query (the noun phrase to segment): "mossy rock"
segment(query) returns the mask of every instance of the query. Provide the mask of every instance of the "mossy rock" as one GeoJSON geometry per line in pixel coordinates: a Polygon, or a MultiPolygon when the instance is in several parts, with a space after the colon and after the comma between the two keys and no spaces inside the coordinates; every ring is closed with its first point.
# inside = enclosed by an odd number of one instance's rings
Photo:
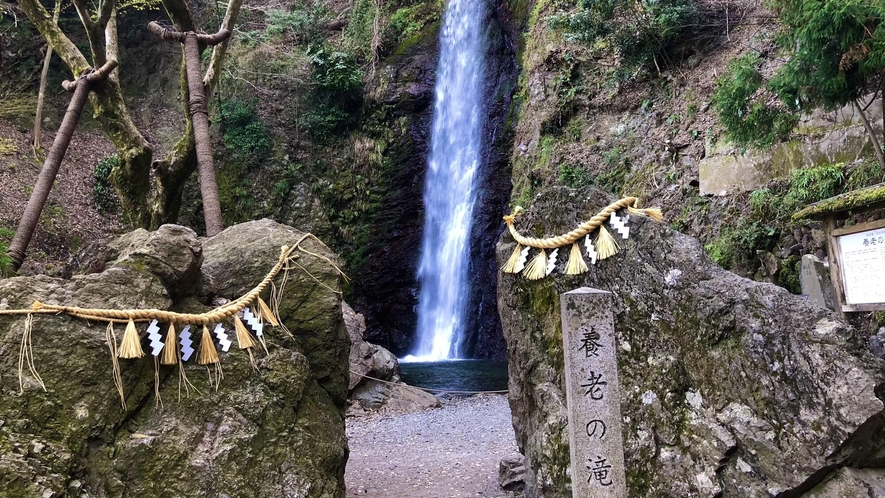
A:
{"type": "MultiPolygon", "coordinates": [[[[214,385],[215,372],[189,361],[184,368],[189,384],[182,381],[177,366],[155,365],[151,357],[120,362],[126,405],[123,409],[114,385],[104,325],[61,316],[36,316],[32,336],[34,363],[48,390],[44,392],[25,368],[23,391],[18,393],[18,351],[25,317],[0,315],[0,379],[5,390],[0,398],[0,474],[0,497],[87,496],[264,496],[343,497],[347,447],[343,418],[347,381],[348,342],[340,310],[339,274],[332,264],[337,258],[320,241],[310,238],[303,240],[304,252],[291,272],[280,303],[280,316],[295,337],[267,327],[267,352],[253,348],[254,361],[234,343],[229,353],[220,353],[224,380],[214,385]]],[[[221,298],[234,299],[259,282],[279,258],[281,244],[292,245],[306,235],[265,219],[230,228],[202,244],[190,230],[167,225],[155,233],[140,231],[112,244],[117,250],[105,271],[65,280],[37,276],[0,280],[1,308],[27,308],[34,300],[86,307],[115,308],[153,308],[202,313],[221,298]]]]}

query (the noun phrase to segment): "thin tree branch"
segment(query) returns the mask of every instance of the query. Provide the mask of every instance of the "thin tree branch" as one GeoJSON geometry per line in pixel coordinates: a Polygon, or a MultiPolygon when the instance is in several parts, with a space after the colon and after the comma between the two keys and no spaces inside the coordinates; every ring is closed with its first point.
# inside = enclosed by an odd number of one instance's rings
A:
{"type": "Polygon", "coordinates": [[[881,166],[885,169],[885,153],[882,149],[879,141],[873,128],[866,115],[861,108],[857,98],[852,101],[859,114],[865,128],[872,142],[878,160],[881,166]]]}
{"type": "MultiPolygon", "coordinates": [[[[114,60],[119,61],[119,51],[116,10],[113,10],[104,30],[105,34],[105,52],[107,60],[114,60]]],[[[119,71],[116,69],[110,74],[109,79],[114,82],[119,82],[119,71]]]]}
{"type": "Polygon", "coordinates": [[[185,0],[162,0],[163,5],[176,30],[182,32],[196,31],[196,25],[190,10],[185,0]]]}
{"type": "Polygon", "coordinates": [[[86,28],[87,34],[94,30],[95,26],[88,8],[84,0],[73,0],[73,3],[80,19],[85,28],[86,28]]]}
{"type": "Polygon", "coordinates": [[[82,23],[83,23],[92,54],[93,58],[93,66],[98,67],[103,66],[107,60],[105,56],[105,51],[102,42],[104,26],[100,26],[93,21],[87,5],[84,0],[73,0],[74,4],[82,23]]]}
{"type": "Polygon", "coordinates": [[[99,12],[98,19],[96,23],[98,28],[104,30],[116,10],[116,0],[102,0],[99,7],[99,12]]]}
{"type": "MultiPolygon", "coordinates": [[[[214,46],[211,57],[210,62],[203,80],[203,84],[206,90],[207,96],[211,96],[220,74],[222,70],[223,62],[230,41],[230,37],[221,43],[214,46]]],[[[231,0],[228,5],[220,28],[220,32],[226,30],[232,33],[233,25],[237,19],[243,0],[231,0]]]]}

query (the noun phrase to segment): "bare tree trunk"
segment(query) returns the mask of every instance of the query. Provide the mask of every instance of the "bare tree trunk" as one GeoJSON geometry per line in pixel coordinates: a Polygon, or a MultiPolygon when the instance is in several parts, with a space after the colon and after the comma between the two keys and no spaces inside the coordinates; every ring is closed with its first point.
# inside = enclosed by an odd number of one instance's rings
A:
{"type": "Polygon", "coordinates": [[[74,94],[39,175],[14,237],[8,249],[8,254],[13,260],[12,265],[14,270],[20,268],[44,206],[50,193],[59,169],[88,97],[91,85],[106,78],[111,71],[117,64],[115,60],[111,60],[100,69],[94,72],[87,71],[77,80],[65,87],[74,90],[74,94]]]}
{"type": "MultiPolygon", "coordinates": [[[[35,115],[33,148],[35,152],[41,147],[42,117],[42,111],[44,102],[46,83],[50,64],[53,52],[52,46],[48,43],[44,59],[39,86],[37,106],[35,115]]],[[[57,27],[62,5],[62,0],[57,0],[53,15],[53,22],[57,27]]]]}
{"type": "Polygon", "coordinates": [[[873,128],[857,99],[853,99],[853,103],[871,140],[878,160],[883,169],[885,169],[885,152],[883,152],[880,142],[873,128]]]}
{"type": "Polygon", "coordinates": [[[41,73],[35,119],[33,134],[33,147],[35,151],[41,148],[40,147],[42,126],[42,111],[45,94],[46,81],[53,51],[51,46],[47,45],[46,52],[41,73]]]}

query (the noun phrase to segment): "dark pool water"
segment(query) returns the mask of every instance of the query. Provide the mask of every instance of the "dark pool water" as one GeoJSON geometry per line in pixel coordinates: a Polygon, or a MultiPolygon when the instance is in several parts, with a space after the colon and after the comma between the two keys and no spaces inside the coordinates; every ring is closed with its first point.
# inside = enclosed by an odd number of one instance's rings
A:
{"type": "Polygon", "coordinates": [[[419,387],[452,391],[502,391],[507,389],[507,361],[477,360],[444,360],[432,362],[400,362],[400,367],[402,380],[408,384],[419,387]]]}

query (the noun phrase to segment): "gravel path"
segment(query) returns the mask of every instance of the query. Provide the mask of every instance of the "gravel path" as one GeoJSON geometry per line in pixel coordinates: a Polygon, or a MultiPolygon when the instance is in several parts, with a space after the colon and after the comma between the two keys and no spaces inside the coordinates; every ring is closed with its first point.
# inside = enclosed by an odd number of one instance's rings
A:
{"type": "Polygon", "coordinates": [[[523,495],[502,490],[498,487],[498,463],[503,458],[518,455],[507,398],[503,395],[479,395],[466,398],[442,400],[443,407],[410,414],[396,415],[375,414],[347,419],[350,455],[345,474],[348,498],[362,497],[387,498],[517,497],[523,495]]]}

